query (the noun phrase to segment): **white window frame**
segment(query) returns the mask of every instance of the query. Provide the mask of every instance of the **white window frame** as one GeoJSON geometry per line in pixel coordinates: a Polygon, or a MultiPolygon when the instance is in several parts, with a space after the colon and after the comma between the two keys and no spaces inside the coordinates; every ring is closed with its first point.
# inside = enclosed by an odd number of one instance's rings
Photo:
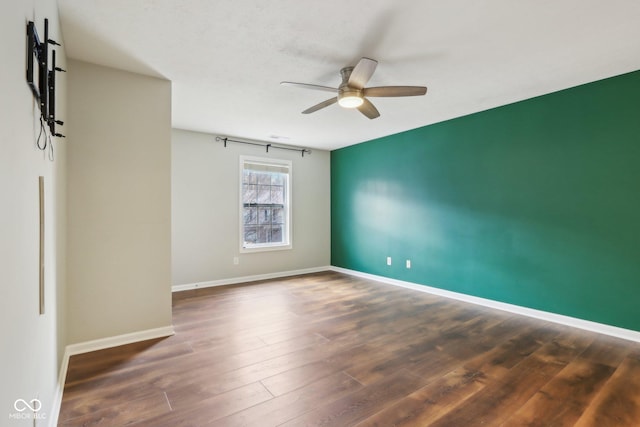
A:
{"type": "Polygon", "coordinates": [[[292,161],[288,160],[247,156],[241,155],[239,165],[239,199],[238,204],[239,216],[239,231],[240,253],[248,253],[266,251],[285,250],[292,249],[292,210],[291,206],[292,194],[292,161]],[[255,243],[253,244],[244,242],[244,217],[243,213],[244,209],[243,196],[243,175],[246,164],[253,164],[280,167],[285,167],[289,170],[285,180],[284,211],[285,221],[284,219],[283,234],[284,238],[282,243],[255,243]]]}

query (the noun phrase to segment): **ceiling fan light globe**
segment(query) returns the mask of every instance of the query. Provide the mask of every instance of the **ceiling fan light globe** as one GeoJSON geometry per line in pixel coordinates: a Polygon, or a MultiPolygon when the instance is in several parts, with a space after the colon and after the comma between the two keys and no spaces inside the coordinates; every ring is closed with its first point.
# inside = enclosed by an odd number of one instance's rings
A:
{"type": "Polygon", "coordinates": [[[342,96],[338,101],[339,105],[345,108],[356,108],[362,105],[363,101],[362,97],[358,96],[342,96]]]}

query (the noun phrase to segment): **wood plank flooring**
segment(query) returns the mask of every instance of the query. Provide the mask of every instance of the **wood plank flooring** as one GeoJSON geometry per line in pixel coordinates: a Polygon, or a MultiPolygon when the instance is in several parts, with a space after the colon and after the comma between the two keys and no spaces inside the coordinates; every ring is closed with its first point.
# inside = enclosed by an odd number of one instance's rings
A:
{"type": "Polygon", "coordinates": [[[328,272],[254,283],[181,292],[173,295],[175,336],[74,356],[70,360],[59,420],[59,426],[151,426],[155,427],[312,426],[577,426],[640,426],[640,344],[600,335],[336,273],[328,272]]]}

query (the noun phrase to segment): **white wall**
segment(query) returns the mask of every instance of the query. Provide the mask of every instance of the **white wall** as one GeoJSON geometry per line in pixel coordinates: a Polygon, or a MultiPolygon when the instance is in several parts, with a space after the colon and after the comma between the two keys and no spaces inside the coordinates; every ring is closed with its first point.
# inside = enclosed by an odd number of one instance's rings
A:
{"type": "Polygon", "coordinates": [[[70,59],[68,67],[69,88],[68,173],[68,329],[69,343],[76,343],[164,327],[171,326],[171,223],[171,159],[171,85],[168,81],[81,62],[70,59]]]}
{"type": "MultiPolygon", "coordinates": [[[[50,37],[62,42],[55,0],[3,0],[0,16],[0,39],[2,43],[2,65],[0,69],[0,309],[0,426],[33,426],[33,420],[16,420],[8,417],[16,411],[13,406],[16,399],[39,399],[42,403],[41,415],[50,415],[56,389],[58,373],[66,341],[64,323],[65,277],[65,174],[66,140],[54,140],[55,162],[48,161],[46,153],[37,149],[35,143],[39,129],[39,112],[25,78],[27,21],[33,19],[42,38],[44,30],[44,17],[49,19],[50,37]],[[39,221],[38,176],[45,176],[45,303],[45,314],[39,315],[39,221]]],[[[66,76],[57,74],[57,116],[66,120],[66,76]]],[[[64,48],[57,47],[57,64],[66,67],[64,48]]],[[[38,421],[37,425],[47,425],[48,419],[38,421]]]]}
{"type": "Polygon", "coordinates": [[[290,151],[272,150],[267,154],[264,148],[232,143],[225,148],[221,142],[216,142],[213,135],[174,129],[172,135],[172,279],[174,285],[182,285],[326,266],[330,265],[330,156],[328,151],[314,150],[312,154],[301,157],[300,153],[290,151]],[[292,191],[292,237],[293,249],[258,253],[239,253],[239,158],[242,154],[262,157],[293,160],[292,191]],[[239,264],[234,266],[233,257],[239,257],[239,264]]]}

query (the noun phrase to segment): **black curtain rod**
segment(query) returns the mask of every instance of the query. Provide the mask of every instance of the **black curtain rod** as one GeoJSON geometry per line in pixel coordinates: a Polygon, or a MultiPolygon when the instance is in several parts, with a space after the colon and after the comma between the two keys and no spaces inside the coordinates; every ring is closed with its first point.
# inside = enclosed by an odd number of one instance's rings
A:
{"type": "Polygon", "coordinates": [[[245,141],[236,140],[225,137],[216,136],[215,141],[223,141],[225,149],[228,142],[232,142],[236,143],[252,145],[257,146],[266,147],[266,152],[268,153],[270,148],[283,150],[296,151],[301,153],[302,157],[306,154],[304,153],[311,154],[311,150],[304,148],[297,148],[280,146],[269,143],[261,143],[245,141]]]}

